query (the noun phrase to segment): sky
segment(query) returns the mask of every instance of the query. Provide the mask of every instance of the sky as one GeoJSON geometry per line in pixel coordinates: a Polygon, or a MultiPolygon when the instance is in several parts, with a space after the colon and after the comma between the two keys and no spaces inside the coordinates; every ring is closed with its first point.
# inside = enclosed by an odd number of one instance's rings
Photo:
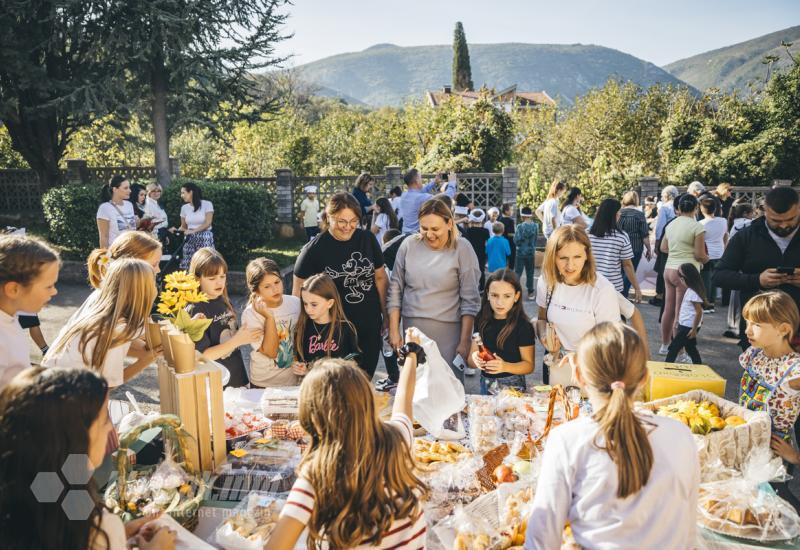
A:
{"type": "Polygon", "coordinates": [[[295,66],[340,53],[359,51],[379,43],[391,43],[401,46],[451,44],[455,21],[462,21],[469,44],[511,42],[567,44],[593,44],[614,48],[661,66],[677,60],[800,24],[800,0],[549,0],[353,0],[292,0],[286,30],[295,35],[278,46],[277,54],[294,56],[287,66],[295,66]]]}

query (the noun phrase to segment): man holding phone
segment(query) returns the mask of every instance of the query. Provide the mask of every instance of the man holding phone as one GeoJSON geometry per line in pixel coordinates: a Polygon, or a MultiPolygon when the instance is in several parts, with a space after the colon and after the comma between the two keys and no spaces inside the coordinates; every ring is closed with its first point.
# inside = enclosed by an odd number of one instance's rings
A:
{"type": "MultiPolygon", "coordinates": [[[[774,187],[766,194],[764,207],[765,215],[734,235],[717,265],[713,280],[718,287],[740,290],[743,305],[755,294],[768,289],[779,289],[789,294],[800,308],[800,236],[798,230],[800,226],[800,198],[795,190],[790,187],[774,187]]],[[[744,351],[751,345],[744,334],[745,321],[742,317],[740,324],[740,345],[744,351]]]]}

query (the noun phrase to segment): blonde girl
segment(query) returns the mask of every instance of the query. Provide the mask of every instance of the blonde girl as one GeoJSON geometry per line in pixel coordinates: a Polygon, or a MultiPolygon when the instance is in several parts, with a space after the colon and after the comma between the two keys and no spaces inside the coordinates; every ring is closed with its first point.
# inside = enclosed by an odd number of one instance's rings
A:
{"type": "Polygon", "coordinates": [[[304,529],[308,529],[308,548],[319,548],[326,544],[331,548],[393,548],[424,549],[426,529],[421,503],[427,489],[415,473],[411,455],[412,433],[411,413],[419,342],[413,334],[407,334],[406,356],[395,398],[391,420],[384,422],[379,419],[369,379],[353,362],[339,359],[318,360],[301,385],[299,418],[302,426],[311,436],[312,441],[298,468],[298,479],[293,486],[276,527],[265,548],[272,550],[292,549],[304,529]]]}
{"type": "Polygon", "coordinates": [[[157,294],[152,267],[142,260],[122,258],[109,265],[96,299],[86,307],[80,316],[71,320],[61,331],[43,360],[43,365],[47,367],[72,367],[82,365],[103,375],[111,388],[119,386],[133,378],[155,359],[155,352],[140,339],[157,294]],[[124,360],[129,356],[137,359],[132,365],[125,367],[124,360]]]}
{"type": "Polygon", "coordinates": [[[159,266],[162,255],[162,247],[160,242],[149,234],[142,231],[131,231],[121,234],[108,249],[102,248],[94,249],[87,258],[87,267],[89,282],[94,289],[99,289],[109,263],[120,258],[131,258],[140,259],[148,263],[156,275],[161,271],[159,266]]]}
{"type": "Polygon", "coordinates": [[[166,213],[159,201],[161,200],[163,192],[162,188],[159,183],[151,182],[146,187],[146,195],[144,209],[145,218],[150,218],[154,224],[152,230],[153,234],[158,234],[159,230],[168,228],[168,218],[166,213]]]}
{"type": "Polygon", "coordinates": [[[226,285],[228,266],[222,255],[212,248],[202,248],[195,252],[190,263],[189,272],[199,279],[200,290],[209,298],[208,302],[202,302],[188,305],[186,309],[190,315],[213,320],[201,339],[196,343],[196,347],[206,358],[217,361],[226,367],[230,373],[229,387],[246,387],[249,382],[242,354],[238,347],[261,341],[263,327],[238,329],[236,314],[228,296],[226,285]]]}
{"type": "Polygon", "coordinates": [[[17,318],[19,312],[24,311],[34,314],[40,311],[57,292],[55,287],[60,267],[59,255],[45,243],[35,238],[16,236],[1,236],[0,241],[0,388],[4,387],[18,372],[30,366],[29,347],[28,339],[17,318]]]}
{"type": "Polygon", "coordinates": [[[576,542],[582,547],[595,547],[680,549],[693,548],[696,537],[696,503],[698,494],[699,466],[696,447],[688,427],[675,420],[634,409],[634,397],[647,381],[645,346],[634,330],[618,322],[604,322],[592,328],[581,340],[576,355],[569,356],[579,383],[588,396],[595,412],[593,417],[582,417],[557,427],[550,432],[542,459],[542,465],[526,536],[525,549],[559,548],[565,523],[569,520],[576,542]]]}
{"type": "Polygon", "coordinates": [[[546,238],[549,238],[552,233],[560,227],[562,221],[561,216],[561,210],[559,206],[560,197],[566,192],[566,185],[563,181],[553,180],[545,201],[537,208],[535,213],[542,223],[543,227],[543,232],[546,238]]]}
{"type": "MultiPolygon", "coordinates": [[[[355,327],[346,317],[338,291],[331,277],[321,272],[303,281],[301,289],[301,297],[302,305],[295,333],[295,350],[297,361],[293,369],[297,375],[306,375],[308,363],[323,357],[346,358],[359,360],[361,356],[355,327]]],[[[376,325],[373,330],[380,330],[376,325]]]]}
{"type": "Polygon", "coordinates": [[[273,260],[266,258],[258,258],[248,263],[245,274],[250,297],[241,317],[243,327],[263,330],[263,335],[260,341],[251,343],[252,350],[250,356],[250,382],[252,387],[287,386],[299,384],[300,379],[291,368],[294,362],[294,335],[301,309],[300,299],[291,295],[285,295],[283,281],[278,265],[273,260]]]}

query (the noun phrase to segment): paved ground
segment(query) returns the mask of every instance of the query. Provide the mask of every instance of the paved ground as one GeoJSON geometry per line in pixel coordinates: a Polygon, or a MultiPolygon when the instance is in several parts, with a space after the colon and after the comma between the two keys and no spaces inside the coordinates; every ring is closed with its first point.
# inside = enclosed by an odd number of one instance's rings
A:
{"type": "MultiPolygon", "coordinates": [[[[721,309],[715,314],[707,315],[700,335],[699,346],[702,360],[728,381],[726,390],[727,398],[735,401],[741,370],[737,361],[739,349],[734,341],[721,336],[725,329],[725,313],[721,309]]],[[[89,293],[90,288],[76,285],[60,285],[59,293],[40,315],[44,335],[48,342],[52,342],[58,331],[65,323],[74,310],[80,305],[89,293]]],[[[124,388],[133,393],[141,403],[154,405],[158,403],[158,388],[155,368],[149,368],[124,388]]],[[[658,308],[642,303],[640,308],[648,328],[652,359],[658,360],[657,350],[660,343],[658,317],[658,308]]],[[[536,356],[536,372],[528,378],[530,383],[539,383],[541,379],[540,367],[543,349],[537,345],[536,356]]],[[[467,390],[471,393],[478,393],[478,377],[467,377],[467,390]]],[[[534,316],[536,309],[533,301],[525,301],[526,309],[529,315],[534,316]]],[[[31,356],[34,361],[39,361],[41,356],[35,346],[31,343],[31,356]]],[[[234,302],[235,306],[241,308],[244,303],[244,297],[235,297],[234,302]]],[[[376,377],[385,376],[382,363],[376,377]]],[[[124,399],[124,395],[116,395],[114,397],[124,399]]]]}

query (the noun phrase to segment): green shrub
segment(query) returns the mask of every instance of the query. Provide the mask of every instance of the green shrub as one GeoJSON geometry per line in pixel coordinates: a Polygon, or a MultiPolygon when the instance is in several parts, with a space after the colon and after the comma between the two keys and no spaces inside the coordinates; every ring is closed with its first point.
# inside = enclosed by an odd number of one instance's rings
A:
{"type": "MultiPolygon", "coordinates": [[[[204,199],[212,202],[214,206],[213,230],[216,247],[230,263],[246,261],[248,250],[265,245],[271,239],[272,225],[276,217],[276,205],[274,196],[262,185],[184,179],[179,177],[164,191],[164,205],[171,226],[180,226],[179,210],[182,205],[180,198],[180,187],[183,182],[193,181],[201,187],[204,199]]],[[[73,249],[83,258],[98,245],[98,233],[96,227],[96,215],[100,200],[100,185],[66,185],[51,189],[44,194],[42,201],[45,218],[48,224],[50,240],[57,245],[73,249]]]]}

